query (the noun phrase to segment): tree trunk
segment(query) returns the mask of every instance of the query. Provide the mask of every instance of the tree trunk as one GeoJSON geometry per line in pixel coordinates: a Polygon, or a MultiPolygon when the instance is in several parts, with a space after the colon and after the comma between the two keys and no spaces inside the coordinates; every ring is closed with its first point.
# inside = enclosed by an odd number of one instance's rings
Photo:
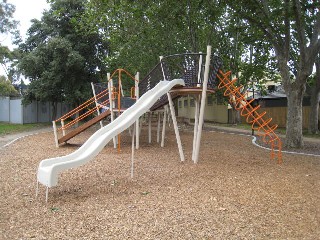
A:
{"type": "Polygon", "coordinates": [[[320,91],[320,60],[319,58],[317,62],[316,60],[316,68],[315,85],[312,89],[310,103],[311,101],[309,118],[309,123],[308,130],[310,134],[318,134],[319,132],[319,111],[320,91]]]}
{"type": "Polygon", "coordinates": [[[232,124],[236,125],[241,123],[241,118],[240,111],[235,109],[236,108],[232,107],[231,112],[231,118],[229,122],[231,124],[232,124]]]}
{"type": "Polygon", "coordinates": [[[241,115],[239,110],[236,110],[235,113],[235,122],[236,124],[240,124],[241,122],[241,115]]]}
{"type": "Polygon", "coordinates": [[[304,89],[300,88],[298,89],[292,89],[292,91],[288,92],[287,93],[287,114],[286,133],[285,146],[289,148],[299,148],[303,147],[304,143],[303,144],[302,125],[302,103],[304,91],[304,89]]]}
{"type": "Polygon", "coordinates": [[[309,128],[308,130],[310,134],[318,134],[319,132],[319,114],[319,107],[320,91],[320,87],[316,93],[316,89],[313,89],[312,95],[311,98],[310,112],[309,117],[309,128]]]}

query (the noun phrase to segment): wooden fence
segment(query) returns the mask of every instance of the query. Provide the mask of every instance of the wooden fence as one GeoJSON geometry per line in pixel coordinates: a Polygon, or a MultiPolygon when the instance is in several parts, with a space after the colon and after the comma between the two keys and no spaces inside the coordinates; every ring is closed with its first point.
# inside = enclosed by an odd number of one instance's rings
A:
{"type": "MultiPolygon", "coordinates": [[[[266,111],[266,118],[272,118],[272,120],[271,124],[276,124],[280,127],[286,127],[287,115],[287,107],[261,107],[259,111],[264,112],[262,111],[266,111]]],[[[307,129],[309,124],[309,120],[310,106],[303,106],[302,113],[303,125],[303,129],[307,129]]],[[[246,119],[242,117],[241,121],[244,123],[246,122],[246,119]]],[[[320,111],[319,113],[319,120],[320,118],[320,111]]]]}

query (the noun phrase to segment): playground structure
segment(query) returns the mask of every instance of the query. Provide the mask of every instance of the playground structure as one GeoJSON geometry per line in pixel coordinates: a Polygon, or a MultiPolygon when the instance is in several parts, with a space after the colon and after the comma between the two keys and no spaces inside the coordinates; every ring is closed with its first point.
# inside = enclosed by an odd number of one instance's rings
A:
{"type": "MultiPolygon", "coordinates": [[[[139,85],[138,87],[139,79],[139,72],[134,76],[124,69],[116,69],[110,76],[110,73],[107,74],[107,84],[101,83],[95,84],[91,83],[96,106],[102,107],[103,111],[110,111],[110,120],[112,121],[130,107],[139,99],[139,85]],[[124,89],[123,84],[123,78],[125,76],[134,82],[134,85],[129,89],[130,96],[126,95],[127,89],[124,89]],[[112,92],[112,94],[108,96],[110,100],[102,98],[99,98],[99,94],[105,92],[105,91],[112,92]],[[117,81],[113,82],[113,78],[117,78],[117,81]]],[[[120,132],[113,140],[114,148],[118,147],[118,151],[120,151],[121,145],[121,137],[120,132]]],[[[139,138],[139,120],[138,118],[135,131],[137,136],[137,143],[139,138]]],[[[100,122],[101,128],[104,126],[100,120],[100,122]]],[[[99,116],[101,111],[97,110],[99,116]]]]}
{"type": "MultiPolygon", "coordinates": [[[[153,111],[157,110],[168,104],[170,105],[170,98],[175,99],[184,95],[190,95],[194,97],[196,109],[195,114],[194,135],[193,144],[192,159],[196,164],[199,158],[201,137],[206,97],[207,93],[214,93],[217,87],[217,80],[216,75],[222,63],[220,58],[211,54],[211,47],[208,45],[206,53],[196,53],[176,54],[163,57],[160,57],[160,61],[150,72],[147,76],[140,81],[139,88],[140,93],[142,94],[159,82],[159,79],[169,80],[177,79],[179,78],[184,80],[185,84],[184,88],[176,88],[171,90],[167,95],[163,95],[152,107],[150,110],[153,111]]],[[[173,121],[174,127],[177,128],[175,121],[173,121]]],[[[175,115],[175,113],[171,111],[171,115],[175,115]]],[[[162,132],[164,134],[164,128],[162,132]]]]}
{"type": "MultiPolygon", "coordinates": [[[[181,161],[185,161],[173,104],[174,99],[184,95],[192,95],[195,100],[195,117],[193,143],[192,158],[195,164],[199,160],[201,137],[204,120],[204,112],[207,92],[214,93],[217,88],[225,88],[225,96],[229,96],[231,103],[235,104],[236,108],[240,110],[243,116],[247,116],[247,120],[252,123],[254,129],[264,131],[264,139],[273,146],[271,154],[272,158],[275,156],[274,147],[278,147],[278,155],[279,163],[281,160],[281,142],[274,132],[276,126],[268,127],[272,119],[263,120],[264,113],[261,114],[256,111],[260,108],[251,106],[252,100],[248,102],[240,92],[241,87],[234,86],[235,80],[229,80],[230,71],[225,74],[221,71],[219,72],[221,65],[221,59],[211,54],[211,47],[208,45],[206,54],[198,53],[177,54],[164,57],[160,57],[160,61],[150,73],[138,83],[139,74],[137,74],[135,79],[135,85],[131,91],[131,95],[136,101],[132,106],[127,109],[121,109],[121,103],[120,96],[124,96],[120,77],[117,91],[110,80],[114,75],[108,75],[108,89],[104,89],[98,93],[94,90],[94,97],[89,101],[96,105],[87,112],[92,112],[97,111],[98,116],[92,119],[96,123],[108,115],[111,115],[111,122],[107,125],[103,127],[101,122],[101,128],[95,133],[77,150],[73,153],[62,157],[47,159],[40,162],[37,177],[38,181],[47,187],[46,200],[48,195],[48,188],[57,185],[59,175],[62,171],[79,166],[86,163],[95,157],[111,139],[115,140],[118,135],[118,146],[120,146],[120,133],[135,124],[132,138],[134,147],[134,136],[136,136],[136,147],[139,148],[139,119],[144,113],[157,111],[162,108],[167,109],[169,107],[176,137],[180,157],[181,161]],[[100,113],[99,109],[107,108],[105,112],[100,113]],[[118,118],[113,117],[114,112],[118,112],[118,118]]],[[[164,138],[166,115],[165,109],[163,118],[162,141],[164,138]]],[[[78,110],[87,107],[87,102],[79,106],[78,110]]],[[[69,125],[62,122],[62,131],[69,125]]],[[[57,120],[65,120],[67,115],[57,120]]],[[[158,119],[158,134],[159,128],[160,116],[158,119]]],[[[119,72],[126,72],[123,68],[119,72]]]]}
{"type": "Polygon", "coordinates": [[[48,188],[57,185],[59,174],[63,171],[83,165],[95,157],[113,137],[114,137],[134,124],[140,116],[146,112],[160,97],[171,89],[174,85],[184,85],[183,80],[179,79],[171,81],[161,81],[152,89],[146,93],[133,105],[125,111],[117,118],[109,124],[95,132],[78,150],[68,155],[44,160],[40,162],[37,175],[37,183],[41,183],[46,186],[47,186],[46,199],[48,198],[48,188]]]}
{"type": "MultiPolygon", "coordinates": [[[[103,125],[102,119],[110,117],[112,122],[114,119],[116,114],[119,115],[134,103],[139,97],[138,83],[139,73],[134,77],[124,69],[118,69],[111,75],[108,73],[107,87],[102,87],[97,84],[91,83],[94,96],[85,102],[56,120],[53,121],[53,126],[55,138],[55,143],[57,147],[61,144],[66,142],[79,134],[93,125],[99,122],[102,129],[103,125]],[[131,95],[130,97],[125,97],[122,85],[122,77],[123,73],[130,77],[136,84],[130,89],[131,95]],[[123,105],[123,100],[128,99],[127,98],[135,100],[123,105]],[[112,78],[118,77],[116,86],[114,86],[112,78]],[[58,122],[60,123],[60,127],[56,127],[58,122]],[[86,118],[92,118],[88,121],[85,121],[86,118]]],[[[118,145],[120,149],[120,135],[118,138],[118,145]]],[[[114,146],[117,146],[116,140],[114,138],[114,146]]]]}

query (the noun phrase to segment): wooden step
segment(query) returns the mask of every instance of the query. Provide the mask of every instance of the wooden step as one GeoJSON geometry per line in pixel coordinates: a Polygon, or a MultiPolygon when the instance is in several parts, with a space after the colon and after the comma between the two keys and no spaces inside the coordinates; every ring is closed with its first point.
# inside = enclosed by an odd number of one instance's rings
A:
{"type": "Polygon", "coordinates": [[[94,118],[83,124],[77,128],[68,133],[64,136],[59,139],[58,138],[58,143],[60,144],[69,140],[82,132],[98,122],[110,115],[110,110],[107,110],[94,118]]]}

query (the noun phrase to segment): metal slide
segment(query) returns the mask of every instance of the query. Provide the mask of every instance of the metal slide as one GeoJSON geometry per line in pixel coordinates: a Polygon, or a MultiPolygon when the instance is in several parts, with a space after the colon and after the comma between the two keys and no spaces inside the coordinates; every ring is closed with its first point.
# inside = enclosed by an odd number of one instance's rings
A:
{"type": "Polygon", "coordinates": [[[161,81],[154,87],[141,96],[135,104],[122,113],[119,117],[109,124],[96,132],[77,150],[69,155],[42,160],[39,165],[37,175],[37,181],[48,187],[52,187],[58,185],[58,177],[60,173],[68,169],[80,166],[92,160],[104,147],[112,138],[128,128],[142,115],[149,110],[160,97],[170,91],[170,89],[177,85],[184,86],[184,82],[181,78],[169,81],[161,81]]]}

